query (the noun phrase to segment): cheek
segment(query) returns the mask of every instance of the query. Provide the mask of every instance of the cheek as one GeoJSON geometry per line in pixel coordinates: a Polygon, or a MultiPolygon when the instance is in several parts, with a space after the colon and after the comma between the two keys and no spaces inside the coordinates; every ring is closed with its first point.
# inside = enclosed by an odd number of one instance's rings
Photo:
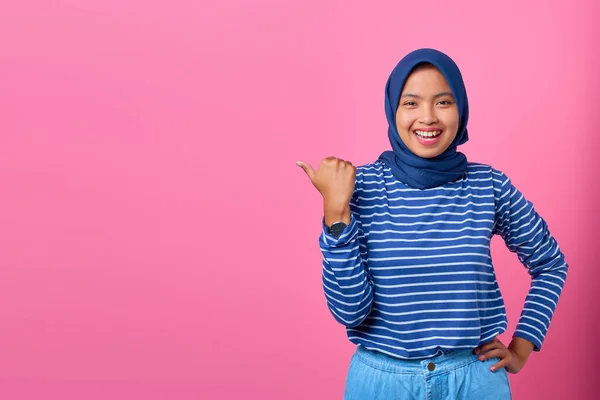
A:
{"type": "Polygon", "coordinates": [[[458,110],[456,109],[454,109],[452,115],[451,113],[452,125],[455,129],[458,129],[459,123],[459,119],[458,110]]]}
{"type": "Polygon", "coordinates": [[[402,113],[398,113],[396,116],[396,122],[397,128],[400,133],[402,133],[402,131],[408,131],[416,119],[411,113],[404,112],[402,113]]]}
{"type": "Polygon", "coordinates": [[[454,112],[444,113],[441,118],[446,128],[447,129],[452,132],[452,135],[455,136],[458,129],[459,123],[458,115],[456,111],[452,111],[454,112]]]}

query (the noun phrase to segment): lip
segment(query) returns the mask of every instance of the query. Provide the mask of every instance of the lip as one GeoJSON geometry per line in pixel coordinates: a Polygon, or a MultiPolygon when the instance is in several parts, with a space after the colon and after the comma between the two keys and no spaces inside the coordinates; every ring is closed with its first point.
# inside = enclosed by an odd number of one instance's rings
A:
{"type": "Polygon", "coordinates": [[[427,128],[422,128],[414,129],[412,133],[413,133],[419,143],[424,146],[428,147],[437,144],[445,132],[443,129],[439,128],[433,128],[429,127],[427,128]],[[416,133],[416,131],[431,132],[437,131],[441,131],[440,135],[434,138],[430,139],[426,139],[419,137],[416,133]]]}
{"type": "Polygon", "coordinates": [[[417,128],[413,130],[413,133],[417,131],[431,132],[434,131],[443,131],[443,129],[438,127],[430,127],[426,128],[417,128]]]}

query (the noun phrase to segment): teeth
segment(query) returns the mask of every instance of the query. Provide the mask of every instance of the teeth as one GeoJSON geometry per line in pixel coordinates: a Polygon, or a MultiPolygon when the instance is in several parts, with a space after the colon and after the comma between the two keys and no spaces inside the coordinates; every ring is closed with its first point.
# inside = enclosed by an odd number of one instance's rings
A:
{"type": "Polygon", "coordinates": [[[431,137],[435,137],[441,134],[441,131],[438,131],[428,132],[416,130],[416,134],[422,137],[427,137],[427,138],[431,137]]]}

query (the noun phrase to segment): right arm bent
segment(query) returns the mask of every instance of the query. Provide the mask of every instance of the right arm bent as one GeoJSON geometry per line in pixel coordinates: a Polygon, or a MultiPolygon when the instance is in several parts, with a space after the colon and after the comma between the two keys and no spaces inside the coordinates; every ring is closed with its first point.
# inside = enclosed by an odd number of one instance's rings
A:
{"type": "Polygon", "coordinates": [[[319,169],[315,171],[310,165],[301,162],[297,163],[306,173],[314,185],[323,197],[324,203],[323,231],[319,240],[321,251],[323,255],[323,267],[322,271],[323,285],[328,308],[338,322],[348,327],[354,327],[360,325],[366,318],[371,311],[374,295],[374,286],[368,275],[361,253],[360,239],[363,235],[360,223],[360,214],[358,208],[358,197],[355,190],[356,168],[349,162],[333,157],[329,157],[321,161],[319,169]],[[337,221],[344,222],[347,226],[338,238],[328,233],[328,227],[337,221]],[[354,203],[349,202],[354,195],[354,203]]]}
{"type": "Polygon", "coordinates": [[[319,239],[320,247],[323,256],[322,275],[324,292],[329,310],[337,321],[347,327],[354,327],[360,325],[370,313],[372,307],[374,292],[373,284],[369,277],[361,254],[360,243],[361,230],[358,211],[353,205],[350,223],[337,239],[328,233],[325,223],[319,239]]]}

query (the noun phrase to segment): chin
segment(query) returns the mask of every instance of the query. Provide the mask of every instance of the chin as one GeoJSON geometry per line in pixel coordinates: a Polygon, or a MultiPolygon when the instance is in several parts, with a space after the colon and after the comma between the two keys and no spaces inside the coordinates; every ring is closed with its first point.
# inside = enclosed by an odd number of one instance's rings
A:
{"type": "Polygon", "coordinates": [[[444,152],[434,151],[436,152],[428,151],[422,151],[420,152],[414,152],[416,155],[422,158],[429,159],[434,158],[438,156],[444,152]]]}
{"type": "Polygon", "coordinates": [[[422,158],[426,158],[427,159],[436,157],[442,154],[449,146],[436,146],[432,148],[425,148],[417,143],[409,149],[416,155],[422,158]]]}

